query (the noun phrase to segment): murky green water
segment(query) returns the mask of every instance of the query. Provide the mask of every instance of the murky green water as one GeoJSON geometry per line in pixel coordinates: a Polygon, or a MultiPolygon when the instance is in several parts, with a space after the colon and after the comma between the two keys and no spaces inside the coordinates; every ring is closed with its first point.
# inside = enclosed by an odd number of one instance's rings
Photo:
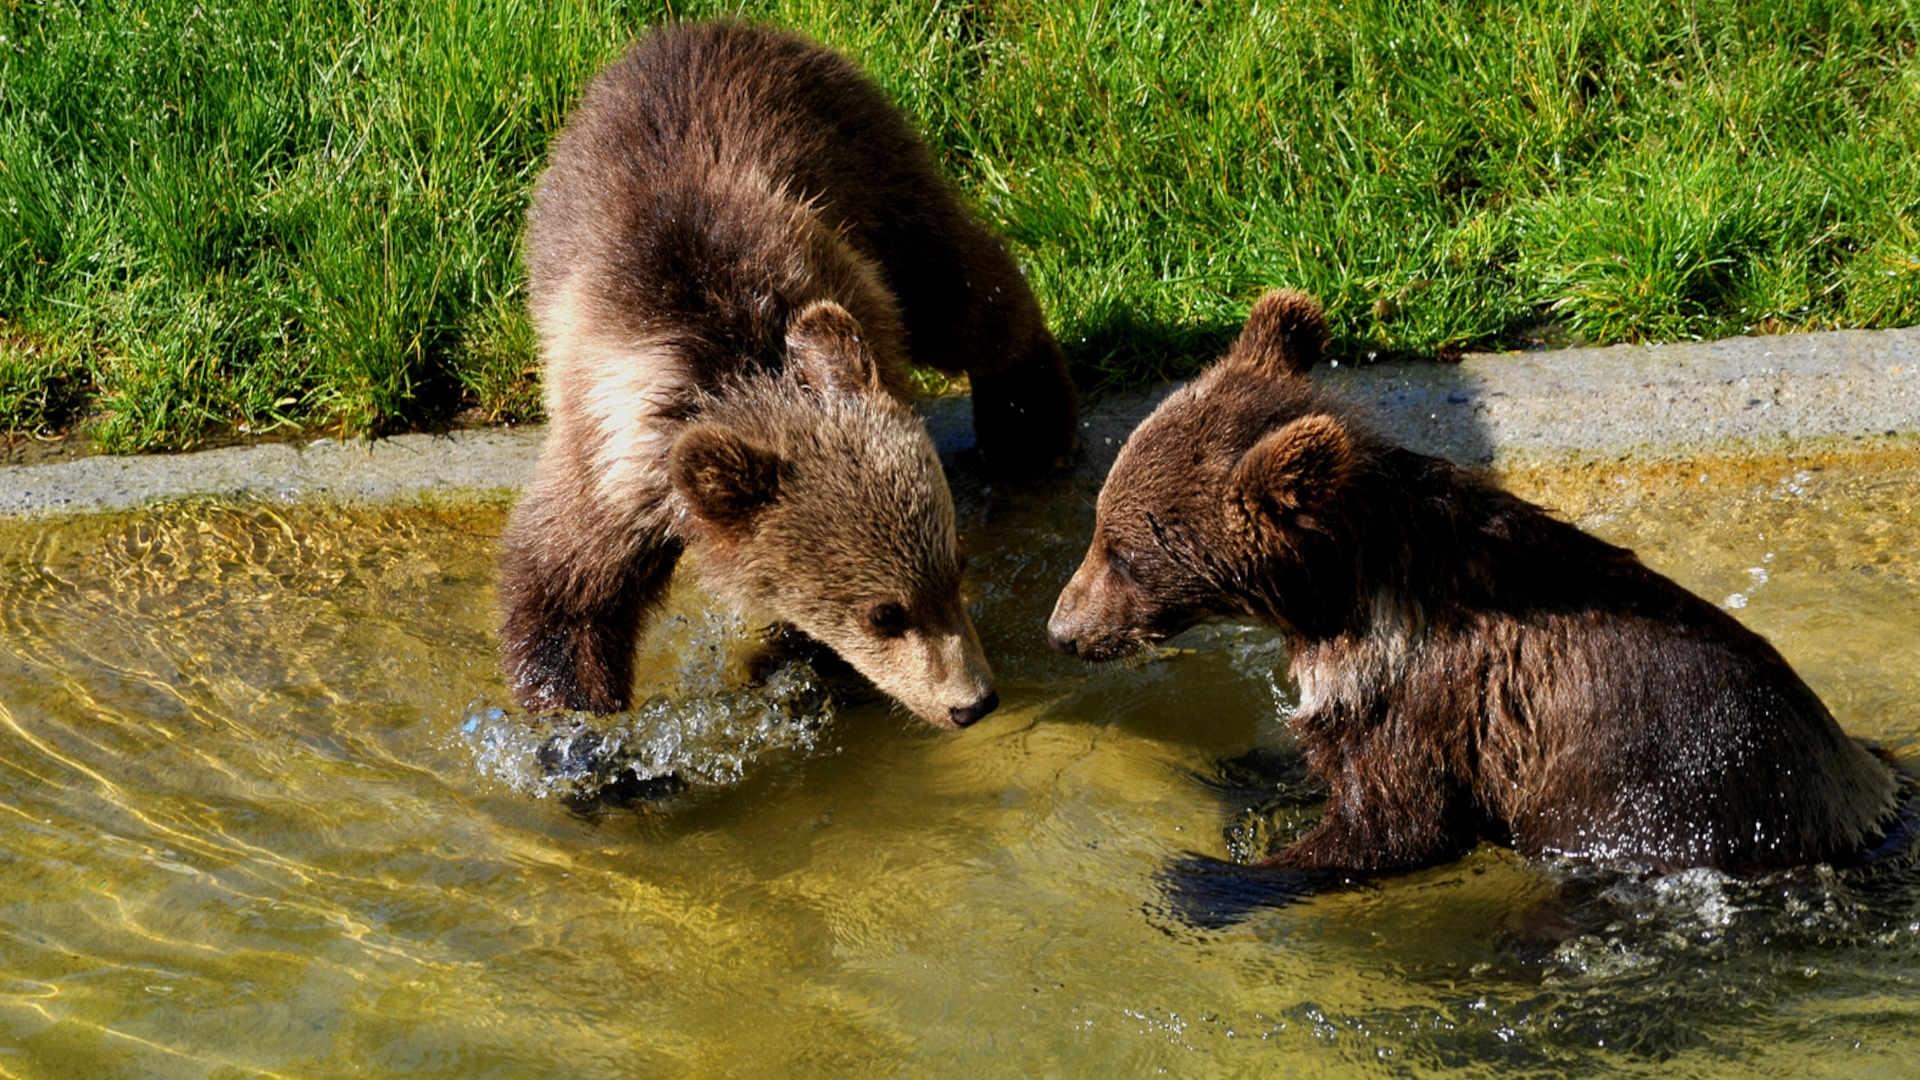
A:
{"type": "MultiPolygon", "coordinates": [[[[712,1074],[1340,1074],[1367,1067],[1490,1074],[1591,1072],[1905,1075],[1920,1051],[1920,880],[1899,873],[1849,879],[1815,871],[1749,884],[1702,874],[1595,884],[1488,849],[1457,865],[1258,916],[1218,934],[1186,929],[1157,913],[1156,870],[1182,851],[1225,852],[1229,824],[1283,831],[1313,808],[1247,817],[1253,794],[1222,792],[1215,763],[1258,745],[1283,747],[1270,672],[1281,656],[1263,632],[1215,627],[1181,640],[1193,650],[1153,664],[1093,670],[1045,653],[1040,623],[1080,552],[1089,511],[1000,510],[963,496],[981,626],[1001,679],[1002,709],[970,732],[941,736],[871,702],[823,713],[803,671],[757,696],[737,687],[738,639],[683,593],[640,668],[648,686],[678,695],[622,722],[635,756],[694,774],[695,787],[653,807],[583,813],[532,793],[534,740],[487,708],[504,703],[491,641],[491,555],[500,506],[365,510],[208,505],[56,524],[0,523],[0,1075],[346,1072],[712,1074]]],[[[1920,462],[1888,456],[1626,475],[1539,473],[1517,482],[1740,614],[1774,639],[1852,731],[1920,756],[1920,462]]]]}

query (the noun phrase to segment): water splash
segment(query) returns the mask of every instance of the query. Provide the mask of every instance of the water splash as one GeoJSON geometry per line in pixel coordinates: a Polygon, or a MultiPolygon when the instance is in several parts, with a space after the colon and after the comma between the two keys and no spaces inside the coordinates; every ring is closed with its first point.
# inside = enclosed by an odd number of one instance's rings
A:
{"type": "Polygon", "coordinates": [[[470,751],[477,771],[520,792],[540,798],[590,799],[608,789],[641,784],[641,790],[667,792],[683,786],[718,787],[739,783],[757,760],[777,752],[810,752],[818,748],[832,715],[824,688],[809,667],[794,665],[778,670],[760,686],[697,697],[655,698],[613,718],[574,714],[551,719],[522,717],[479,701],[468,707],[459,736],[470,751]]]}
{"type": "Polygon", "coordinates": [[[662,620],[657,631],[671,639],[678,662],[676,689],[611,717],[581,713],[530,717],[477,700],[466,708],[458,733],[480,773],[526,795],[583,800],[614,790],[653,796],[691,787],[725,787],[740,782],[758,759],[779,752],[808,753],[818,748],[833,714],[827,687],[809,664],[788,661],[755,685],[742,685],[735,671],[735,646],[749,637],[737,615],[710,611],[662,620]]]}
{"type": "Polygon", "coordinates": [[[1291,715],[1297,705],[1297,696],[1287,676],[1289,655],[1283,638],[1269,631],[1248,631],[1240,634],[1228,646],[1229,659],[1234,670],[1265,685],[1270,695],[1276,713],[1284,718],[1291,715]]]}

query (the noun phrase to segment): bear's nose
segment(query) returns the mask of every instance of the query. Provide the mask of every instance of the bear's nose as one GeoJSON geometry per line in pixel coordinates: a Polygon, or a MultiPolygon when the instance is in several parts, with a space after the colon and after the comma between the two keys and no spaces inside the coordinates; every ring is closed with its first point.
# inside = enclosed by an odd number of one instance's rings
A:
{"type": "Polygon", "coordinates": [[[1048,629],[1048,636],[1049,642],[1053,649],[1068,656],[1078,656],[1077,638],[1065,633],[1051,625],[1048,629]]]}
{"type": "Polygon", "coordinates": [[[971,705],[963,708],[949,708],[949,719],[957,727],[964,728],[971,725],[994,710],[999,703],[997,692],[990,691],[987,695],[971,705]]]}

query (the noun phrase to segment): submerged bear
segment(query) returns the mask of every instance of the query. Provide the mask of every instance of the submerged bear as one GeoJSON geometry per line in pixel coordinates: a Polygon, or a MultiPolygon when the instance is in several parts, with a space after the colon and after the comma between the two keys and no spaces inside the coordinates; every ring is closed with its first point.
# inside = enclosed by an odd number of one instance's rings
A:
{"type": "Polygon", "coordinates": [[[907,360],[970,376],[979,449],[990,470],[1040,469],[1070,447],[1076,406],[1059,351],[1022,276],[1000,242],[965,210],[897,109],[844,58],[792,35],[723,22],[658,30],[594,80],[555,146],[530,208],[527,241],[531,302],[541,338],[550,433],[532,485],[508,524],[502,564],[503,648],[513,693],[526,708],[617,711],[630,699],[634,642],[684,548],[694,551],[704,579],[733,604],[792,626],[834,650],[882,690],[936,726],[965,727],[996,705],[991,674],[962,601],[953,507],[933,444],[904,399],[907,360]]]}
{"type": "Polygon", "coordinates": [[[1445,462],[1393,446],[1372,434],[1306,378],[1324,346],[1324,317],[1310,297],[1280,290],[1260,299],[1239,339],[1219,363],[1165,401],[1126,441],[1099,496],[1095,537],[1048,623],[1055,647],[1093,661],[1111,659],[1210,618],[1254,618],[1283,631],[1301,698],[1291,723],[1308,764],[1330,795],[1321,821],[1263,863],[1300,887],[1417,868],[1456,858],[1484,839],[1530,854],[1558,854],[1659,870],[1706,866],[1741,874],[1816,862],[1858,862],[1896,829],[1896,771],[1842,732],[1825,707],[1766,641],[1634,557],[1445,462]]]}

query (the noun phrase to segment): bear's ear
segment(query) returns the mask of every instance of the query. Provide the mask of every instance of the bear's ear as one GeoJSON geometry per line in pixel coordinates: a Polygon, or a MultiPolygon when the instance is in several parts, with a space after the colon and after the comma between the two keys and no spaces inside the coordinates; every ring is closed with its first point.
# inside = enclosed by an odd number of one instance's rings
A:
{"type": "Polygon", "coordinates": [[[713,424],[693,425],[678,437],[669,455],[670,481],[692,514],[705,522],[730,533],[750,529],[757,515],[779,497],[781,462],[776,452],[756,444],[729,429],[713,424]]]}
{"type": "Polygon", "coordinates": [[[1321,360],[1327,336],[1325,319],[1320,304],[1307,293],[1289,289],[1275,289],[1264,294],[1255,304],[1239,337],[1229,352],[1229,359],[1272,375],[1303,375],[1321,360]]]}
{"type": "Polygon", "coordinates": [[[789,368],[802,384],[823,393],[857,394],[884,391],[880,369],[858,322],[845,308],[830,300],[817,300],[806,306],[788,323],[786,341],[789,368]]]}
{"type": "Polygon", "coordinates": [[[1281,524],[1292,511],[1318,511],[1336,500],[1354,470],[1355,449],[1352,436],[1340,421],[1326,414],[1312,414],[1293,421],[1261,438],[1234,467],[1229,482],[1229,501],[1245,519],[1255,523],[1281,524]]]}

